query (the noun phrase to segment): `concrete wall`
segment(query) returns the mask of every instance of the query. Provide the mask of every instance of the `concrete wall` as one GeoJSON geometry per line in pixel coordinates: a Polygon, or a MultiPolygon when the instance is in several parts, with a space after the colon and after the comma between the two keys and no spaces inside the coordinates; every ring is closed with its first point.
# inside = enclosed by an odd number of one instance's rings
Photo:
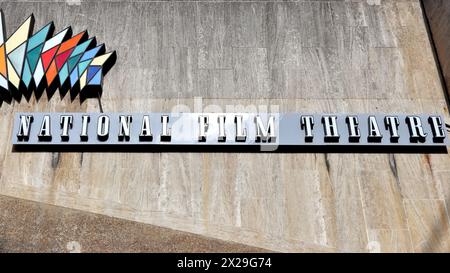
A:
{"type": "Polygon", "coordinates": [[[450,88],[450,17],[450,2],[443,0],[423,0],[423,5],[427,20],[429,24],[431,34],[436,50],[438,59],[442,70],[443,78],[447,88],[447,93],[450,88]]]}
{"type": "MultiPolygon", "coordinates": [[[[33,11],[37,27],[53,20],[59,30],[71,24],[76,32],[86,29],[109,48],[117,50],[117,63],[106,77],[101,105],[104,111],[176,111],[179,103],[199,111],[196,97],[202,97],[201,106],[216,105],[225,110],[266,110],[266,106],[282,111],[337,112],[433,112],[448,116],[448,111],[418,1],[268,1],[185,1],[171,2],[127,1],[1,2],[9,30],[14,29],[33,11]]],[[[100,111],[99,101],[93,99],[82,103],[55,95],[49,102],[45,96],[39,101],[2,104],[0,111],[0,194],[141,222],[277,251],[450,251],[450,239],[447,201],[450,197],[450,157],[445,154],[301,154],[179,153],[12,153],[10,141],[13,114],[18,111],[100,111]]]]}

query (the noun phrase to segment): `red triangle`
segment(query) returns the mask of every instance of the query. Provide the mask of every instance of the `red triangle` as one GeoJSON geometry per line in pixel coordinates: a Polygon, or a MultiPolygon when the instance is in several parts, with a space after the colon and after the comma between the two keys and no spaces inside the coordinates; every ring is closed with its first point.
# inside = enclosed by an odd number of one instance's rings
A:
{"type": "Polygon", "coordinates": [[[56,63],[58,71],[60,70],[66,61],[67,60],[74,49],[71,49],[64,52],[57,56],[56,57],[56,63]]]}
{"type": "Polygon", "coordinates": [[[43,64],[44,70],[45,71],[47,70],[50,64],[54,57],[59,46],[60,45],[58,45],[43,53],[41,56],[43,64]]]}

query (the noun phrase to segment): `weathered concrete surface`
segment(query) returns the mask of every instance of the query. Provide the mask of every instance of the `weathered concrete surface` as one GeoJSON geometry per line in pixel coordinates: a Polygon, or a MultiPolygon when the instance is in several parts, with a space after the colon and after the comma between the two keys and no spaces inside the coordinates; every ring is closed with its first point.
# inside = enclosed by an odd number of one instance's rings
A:
{"type": "MultiPolygon", "coordinates": [[[[82,2],[2,2],[8,27],[13,30],[33,11],[38,27],[53,19],[59,29],[72,24],[75,32],[87,29],[110,49],[117,49],[118,61],[106,78],[102,101],[103,111],[174,111],[179,110],[266,111],[265,106],[280,111],[333,112],[435,112],[448,117],[448,111],[418,1],[376,1],[220,2],[197,1],[181,2],[115,2],[97,0],[82,2]]],[[[91,100],[83,104],[55,96],[50,100],[3,104],[0,110],[0,194],[132,220],[278,251],[417,251],[450,251],[450,237],[447,201],[450,197],[450,157],[446,154],[300,154],[178,153],[147,154],[105,153],[12,153],[10,144],[12,116],[16,111],[100,111],[98,100],[91,100]]]]}
{"type": "Polygon", "coordinates": [[[260,252],[265,250],[234,243],[231,243],[192,234],[116,218],[24,200],[10,197],[0,196],[0,252],[69,252],[73,253],[82,252],[260,252]]]}
{"type": "Polygon", "coordinates": [[[448,93],[450,89],[450,2],[443,0],[423,0],[423,4],[426,15],[430,28],[432,36],[437,53],[439,61],[447,88],[448,93]]]}

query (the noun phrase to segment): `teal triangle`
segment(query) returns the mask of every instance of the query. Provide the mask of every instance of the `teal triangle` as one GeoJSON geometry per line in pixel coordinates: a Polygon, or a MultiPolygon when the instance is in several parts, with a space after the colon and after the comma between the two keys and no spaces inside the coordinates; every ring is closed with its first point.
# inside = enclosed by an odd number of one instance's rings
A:
{"type": "Polygon", "coordinates": [[[35,71],[37,65],[39,60],[40,54],[41,56],[41,51],[44,45],[43,44],[39,46],[38,46],[27,53],[27,59],[29,63],[31,71],[35,71]]]}
{"type": "Polygon", "coordinates": [[[41,44],[45,43],[47,37],[51,27],[52,23],[50,23],[48,24],[36,33],[29,39],[28,44],[28,52],[32,50],[37,46],[41,44]]]}
{"type": "Polygon", "coordinates": [[[27,88],[28,88],[32,78],[32,74],[29,66],[27,61],[25,61],[25,62],[22,75],[22,80],[25,84],[27,88]]]}
{"type": "Polygon", "coordinates": [[[91,58],[90,60],[84,61],[80,63],[79,63],[78,67],[79,71],[79,75],[83,75],[81,74],[86,70],[89,65],[91,61],[91,58]]]}
{"type": "Polygon", "coordinates": [[[17,73],[19,75],[21,74],[25,56],[26,44],[27,43],[23,43],[23,44],[14,50],[9,54],[8,53],[8,57],[17,73]]]}
{"type": "Polygon", "coordinates": [[[83,54],[91,43],[92,43],[93,38],[90,38],[90,39],[81,44],[76,47],[72,53],[72,56],[74,56],[79,54],[83,54]]]}
{"type": "Polygon", "coordinates": [[[81,58],[82,54],[78,54],[80,55],[77,55],[73,57],[72,57],[68,60],[68,64],[69,72],[72,72],[74,68],[75,68],[78,63],[79,59],[81,58]]]}
{"type": "Polygon", "coordinates": [[[65,82],[69,75],[67,68],[67,62],[66,65],[65,63],[61,69],[58,74],[59,74],[60,83],[63,84],[65,82]]]}

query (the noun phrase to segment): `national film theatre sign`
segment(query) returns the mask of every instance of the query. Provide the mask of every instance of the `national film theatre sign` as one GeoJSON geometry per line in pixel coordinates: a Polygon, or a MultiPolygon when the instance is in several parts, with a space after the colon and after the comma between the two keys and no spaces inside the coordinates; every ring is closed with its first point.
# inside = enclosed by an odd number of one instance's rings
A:
{"type": "MultiPolygon", "coordinates": [[[[173,148],[177,151],[187,151],[193,147],[210,151],[212,147],[224,147],[227,152],[233,148],[248,149],[256,147],[260,150],[277,151],[296,151],[297,146],[302,152],[309,148],[323,148],[324,152],[332,151],[332,148],[344,147],[343,152],[362,151],[368,147],[378,152],[385,148],[392,152],[396,146],[411,152],[417,147],[427,152],[435,149],[446,150],[447,136],[444,119],[438,115],[412,114],[319,114],[293,113],[29,113],[17,113],[15,117],[12,141],[15,151],[32,150],[38,147],[45,151],[71,149],[78,152],[85,148],[102,149],[109,151],[118,151],[123,148],[127,151],[136,151],[153,150],[173,148]]],[[[52,21],[33,34],[34,19],[32,14],[7,40],[3,14],[0,9],[0,102],[20,101],[22,97],[29,99],[33,90],[37,99],[45,91],[49,99],[58,88],[61,96],[69,92],[72,99],[78,96],[85,98],[101,96],[103,77],[115,63],[116,52],[106,52],[103,44],[97,45],[95,37],[89,37],[86,30],[73,36],[70,26],[53,35],[54,27],[52,21]]]]}
{"type": "Polygon", "coordinates": [[[16,113],[14,125],[13,143],[16,147],[37,145],[70,146],[89,145],[93,147],[117,145],[132,146],[190,146],[194,145],[213,146],[248,146],[297,147],[314,146],[319,147],[342,146],[367,146],[390,147],[394,146],[411,147],[446,147],[447,137],[443,117],[436,115],[410,115],[332,114],[272,113],[253,114],[249,113],[99,113],[16,113]]]}

